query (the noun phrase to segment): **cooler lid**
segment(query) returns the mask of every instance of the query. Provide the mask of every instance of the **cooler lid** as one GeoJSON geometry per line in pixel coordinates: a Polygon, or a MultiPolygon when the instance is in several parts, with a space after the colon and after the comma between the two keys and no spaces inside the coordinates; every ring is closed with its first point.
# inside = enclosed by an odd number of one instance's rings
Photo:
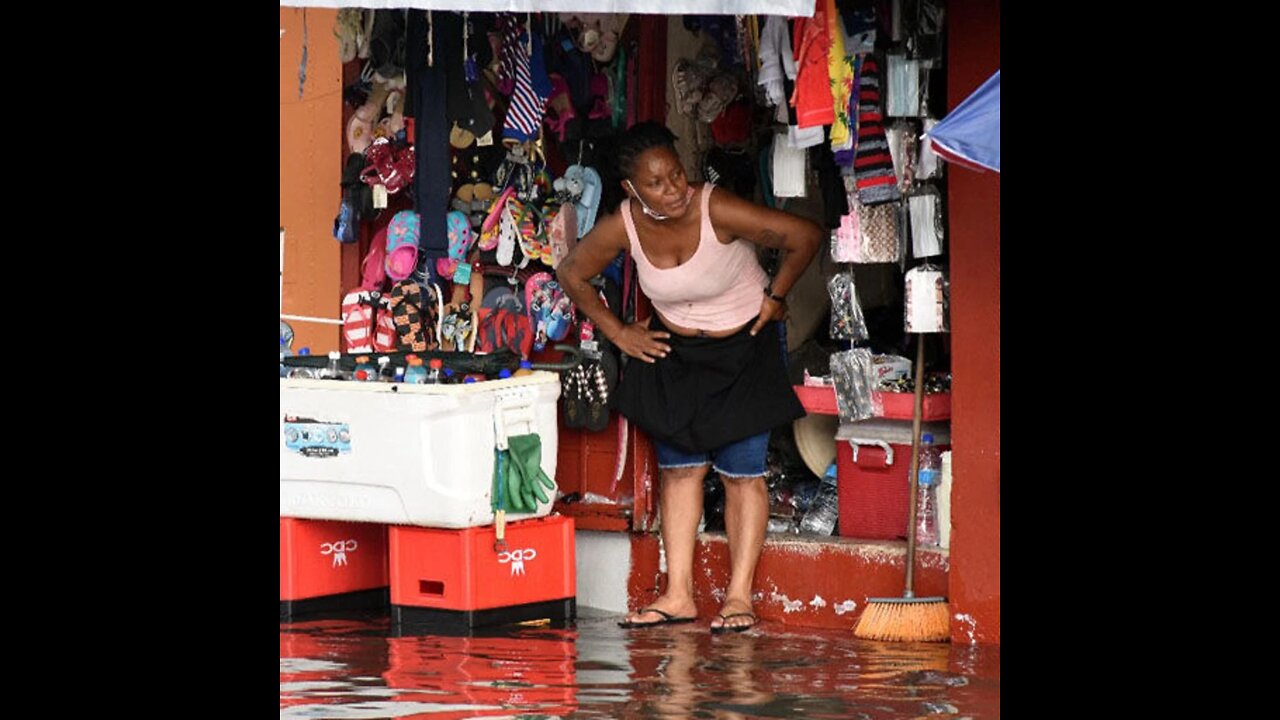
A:
{"type": "MultiPolygon", "coordinates": [[[[894,420],[879,418],[873,418],[853,423],[844,422],[840,424],[835,436],[836,441],[859,440],[880,441],[896,445],[910,446],[912,442],[912,420],[894,420]]],[[[921,426],[921,434],[932,433],[934,437],[934,445],[949,445],[951,441],[948,421],[941,422],[923,422],[921,426]]]]}

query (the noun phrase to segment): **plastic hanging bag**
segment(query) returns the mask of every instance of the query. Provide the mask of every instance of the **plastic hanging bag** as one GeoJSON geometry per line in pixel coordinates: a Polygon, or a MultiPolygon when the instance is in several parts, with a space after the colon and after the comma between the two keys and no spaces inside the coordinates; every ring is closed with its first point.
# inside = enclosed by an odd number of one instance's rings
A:
{"type": "Polygon", "coordinates": [[[919,144],[919,160],[915,177],[920,180],[941,177],[942,173],[942,166],[932,148],[932,143],[924,137],[932,131],[939,121],[933,118],[926,118],[923,122],[923,133],[916,138],[919,144]]]}
{"type": "Polygon", "coordinates": [[[877,384],[872,354],[869,349],[858,348],[851,350],[833,353],[830,358],[830,371],[834,382],[838,413],[841,422],[856,422],[874,417],[882,413],[882,408],[874,391],[877,384]]]}
{"type": "Polygon", "coordinates": [[[863,263],[889,263],[898,262],[902,257],[899,240],[899,202],[888,202],[870,206],[859,203],[855,206],[851,205],[851,211],[857,212],[860,236],[859,258],[854,262],[863,263]]]}
{"type": "Polygon", "coordinates": [[[887,58],[887,67],[888,91],[885,105],[887,117],[913,117],[919,114],[920,74],[920,62],[916,59],[908,59],[905,54],[888,53],[887,58]]]}
{"type": "Polygon", "coordinates": [[[856,262],[859,256],[861,236],[856,212],[841,216],[841,225],[831,232],[831,254],[833,261],[841,263],[849,263],[856,262]]]}
{"type": "Polygon", "coordinates": [[[943,271],[936,266],[927,263],[909,271],[905,278],[905,331],[909,333],[926,333],[949,332],[949,285],[943,271]]]}
{"type": "Polygon", "coordinates": [[[908,197],[908,204],[910,212],[910,225],[913,247],[912,256],[918,258],[932,257],[943,254],[942,244],[944,232],[941,210],[940,196],[936,189],[926,185],[919,192],[908,197]]]}
{"type": "Polygon", "coordinates": [[[828,282],[827,286],[831,301],[830,337],[841,338],[859,342],[869,339],[869,335],[857,297],[852,271],[835,274],[828,282]]]}

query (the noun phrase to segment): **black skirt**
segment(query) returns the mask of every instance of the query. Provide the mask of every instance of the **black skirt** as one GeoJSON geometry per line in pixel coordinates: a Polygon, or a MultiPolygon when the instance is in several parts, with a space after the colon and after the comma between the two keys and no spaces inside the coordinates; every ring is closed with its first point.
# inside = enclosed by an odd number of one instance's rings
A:
{"type": "MultiPolygon", "coordinates": [[[[688,452],[706,452],[804,417],[806,412],[788,381],[776,322],[767,323],[755,337],[749,334],[755,318],[740,331],[724,338],[672,336],[666,342],[672,347],[668,356],[653,363],[632,360],[627,363],[623,378],[611,399],[613,407],[655,439],[688,452]]],[[[652,330],[669,331],[654,312],[648,324],[652,330]]]]}

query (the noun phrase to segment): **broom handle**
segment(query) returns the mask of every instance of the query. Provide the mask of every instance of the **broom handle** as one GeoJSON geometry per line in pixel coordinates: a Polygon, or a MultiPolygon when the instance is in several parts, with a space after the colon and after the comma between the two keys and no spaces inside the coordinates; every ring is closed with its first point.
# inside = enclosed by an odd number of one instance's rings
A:
{"type": "Polygon", "coordinates": [[[907,548],[904,598],[913,598],[914,566],[917,536],[917,506],[919,457],[918,453],[921,440],[922,412],[924,388],[925,334],[917,334],[917,353],[915,370],[914,400],[912,430],[912,448],[908,474],[909,494],[908,543],[907,548]]]}

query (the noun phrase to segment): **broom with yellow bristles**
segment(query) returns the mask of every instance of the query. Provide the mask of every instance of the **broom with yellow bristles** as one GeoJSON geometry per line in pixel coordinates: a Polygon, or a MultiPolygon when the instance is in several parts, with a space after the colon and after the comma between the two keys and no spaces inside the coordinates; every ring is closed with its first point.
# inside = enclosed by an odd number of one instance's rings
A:
{"type": "Polygon", "coordinates": [[[945,597],[938,596],[915,598],[913,588],[917,527],[917,492],[924,386],[924,335],[918,334],[917,339],[912,437],[912,449],[908,476],[909,494],[908,540],[906,557],[905,590],[901,598],[868,598],[866,606],[854,630],[855,638],[901,642],[945,642],[950,640],[949,611],[945,597]]]}

